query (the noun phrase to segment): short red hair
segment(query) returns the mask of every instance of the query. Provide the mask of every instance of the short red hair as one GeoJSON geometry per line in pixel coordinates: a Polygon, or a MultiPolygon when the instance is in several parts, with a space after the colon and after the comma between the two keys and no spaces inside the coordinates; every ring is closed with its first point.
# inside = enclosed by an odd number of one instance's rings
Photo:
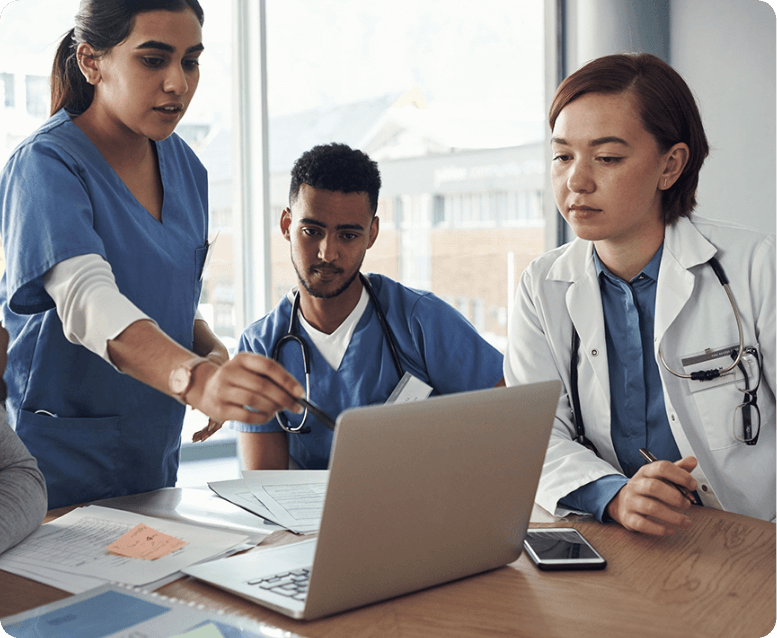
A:
{"type": "Polygon", "coordinates": [[[662,191],[662,211],[665,225],[670,225],[682,216],[689,216],[695,207],[699,173],[709,149],[697,104],[690,89],[680,75],[670,66],[659,58],[649,53],[608,55],[591,61],[567,77],[556,90],[549,113],[549,123],[552,131],[560,113],[568,104],[587,93],[615,94],[629,92],[636,98],[644,128],[652,134],[662,152],[666,152],[677,143],[683,142],[689,146],[689,160],[678,180],[670,189],[662,191]]]}

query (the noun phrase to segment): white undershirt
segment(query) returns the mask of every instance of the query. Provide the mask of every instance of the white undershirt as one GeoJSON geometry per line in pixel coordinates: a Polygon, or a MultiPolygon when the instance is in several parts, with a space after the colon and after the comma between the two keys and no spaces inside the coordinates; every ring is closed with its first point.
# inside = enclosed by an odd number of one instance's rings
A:
{"type": "MultiPolygon", "coordinates": [[[[58,315],[62,323],[65,337],[72,343],[83,346],[113,365],[108,354],[107,342],[117,337],[131,324],[140,320],[152,320],[124,295],[119,291],[110,264],[98,254],[85,254],[62,261],[51,268],[44,277],[44,288],[54,301],[58,315]]],[[[195,319],[203,319],[198,311],[195,319]]]]}
{"type": "MultiPolygon", "coordinates": [[[[297,312],[300,326],[304,328],[313,343],[327,362],[334,370],[338,369],[348,347],[356,326],[368,305],[369,295],[363,286],[360,299],[354,309],[335,331],[330,334],[323,333],[312,326],[307,322],[301,312],[297,312]]],[[[288,293],[287,297],[292,302],[297,290],[293,289],[288,293]]]]}

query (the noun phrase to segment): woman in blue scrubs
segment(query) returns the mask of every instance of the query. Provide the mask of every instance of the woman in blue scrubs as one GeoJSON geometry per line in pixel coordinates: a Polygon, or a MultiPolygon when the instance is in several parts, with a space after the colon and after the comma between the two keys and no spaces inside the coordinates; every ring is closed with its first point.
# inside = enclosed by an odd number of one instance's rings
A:
{"type": "Polygon", "coordinates": [[[230,361],[226,349],[196,313],[208,247],[207,179],[205,170],[189,147],[173,132],[195,93],[199,78],[203,15],[197,0],[94,0],[81,3],[75,27],[61,42],[52,71],[52,117],[16,149],[0,176],[0,200],[6,269],[0,288],[1,321],[10,334],[7,373],[9,422],[37,460],[47,482],[50,508],[175,485],[185,403],[210,416],[209,427],[195,438],[204,439],[226,419],[263,423],[280,409],[297,410],[293,397],[303,395],[302,387],[276,363],[256,355],[240,354],[230,361]]]}

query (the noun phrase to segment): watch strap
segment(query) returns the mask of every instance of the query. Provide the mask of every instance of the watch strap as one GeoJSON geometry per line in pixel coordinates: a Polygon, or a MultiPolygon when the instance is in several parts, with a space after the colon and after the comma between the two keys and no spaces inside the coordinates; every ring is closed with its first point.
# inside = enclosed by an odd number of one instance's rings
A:
{"type": "Polygon", "coordinates": [[[182,404],[186,404],[185,398],[192,385],[192,373],[195,368],[203,363],[208,363],[209,359],[198,356],[188,360],[171,371],[169,382],[169,386],[175,398],[182,404]]]}

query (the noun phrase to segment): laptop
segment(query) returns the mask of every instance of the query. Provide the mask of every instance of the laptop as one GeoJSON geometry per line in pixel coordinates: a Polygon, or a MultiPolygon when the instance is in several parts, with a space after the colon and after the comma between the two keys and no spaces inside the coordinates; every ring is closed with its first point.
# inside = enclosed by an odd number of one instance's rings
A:
{"type": "Polygon", "coordinates": [[[528,385],[491,389],[434,397],[419,402],[348,409],[339,416],[330,463],[330,473],[318,537],[287,545],[255,551],[183,569],[187,574],[293,618],[315,619],[504,566],[520,557],[560,391],[559,380],[528,385]]]}

